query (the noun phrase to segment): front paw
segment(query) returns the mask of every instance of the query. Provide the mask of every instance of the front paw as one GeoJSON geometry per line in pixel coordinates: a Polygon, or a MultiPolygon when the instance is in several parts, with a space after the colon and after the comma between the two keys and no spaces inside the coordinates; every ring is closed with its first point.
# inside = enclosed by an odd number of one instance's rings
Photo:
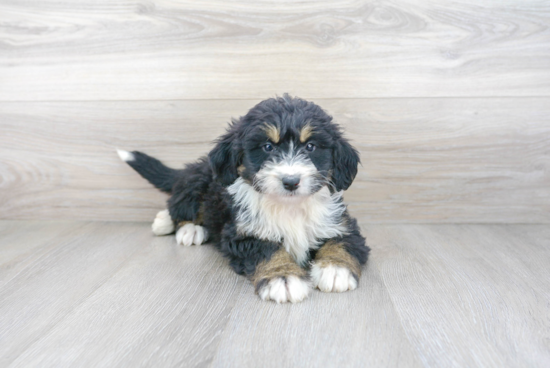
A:
{"type": "Polygon", "coordinates": [[[313,264],[310,273],[313,285],[324,292],[344,292],[348,290],[353,290],[357,288],[358,282],[355,276],[348,268],[332,265],[321,266],[317,264],[313,264]]]}
{"type": "Polygon", "coordinates": [[[177,230],[176,234],[176,238],[177,244],[181,244],[185,246],[191,246],[192,244],[199,245],[203,244],[208,238],[208,234],[207,230],[203,227],[192,223],[187,223],[177,230]]]}
{"type": "Polygon", "coordinates": [[[297,276],[291,275],[285,276],[275,277],[271,279],[263,279],[257,283],[256,290],[261,299],[265,301],[272,300],[278,303],[284,303],[289,302],[294,303],[302,301],[309,295],[311,288],[310,283],[297,276]]]}

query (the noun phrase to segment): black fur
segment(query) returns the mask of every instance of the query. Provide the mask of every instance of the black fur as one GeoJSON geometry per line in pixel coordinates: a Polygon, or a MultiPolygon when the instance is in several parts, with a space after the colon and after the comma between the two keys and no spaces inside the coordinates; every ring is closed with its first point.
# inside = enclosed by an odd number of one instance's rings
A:
{"type": "MultiPolygon", "coordinates": [[[[329,240],[338,243],[342,243],[347,252],[354,257],[358,261],[360,265],[365,265],[367,261],[370,252],[370,248],[366,244],[366,239],[361,235],[359,226],[357,223],[356,219],[350,217],[348,213],[344,214],[347,219],[348,225],[348,229],[349,233],[344,236],[332,239],[325,239],[325,242],[329,240]]],[[[310,253],[311,258],[315,258],[315,256],[318,250],[312,250],[310,253]]]]}
{"type": "Polygon", "coordinates": [[[253,275],[256,268],[257,264],[264,260],[269,260],[274,252],[279,248],[279,244],[272,242],[238,234],[233,223],[227,223],[223,229],[219,247],[221,251],[230,261],[231,267],[239,274],[249,276],[253,275]]]}
{"type": "Polygon", "coordinates": [[[241,155],[238,143],[238,131],[237,127],[241,123],[234,121],[229,127],[226,134],[219,138],[215,147],[209,154],[208,156],[211,168],[215,179],[217,180],[225,186],[229,186],[231,184],[237,179],[238,175],[237,169],[240,164],[241,155]]]}
{"type": "Polygon", "coordinates": [[[185,175],[183,170],[177,170],[167,167],[158,160],[139,151],[133,151],[134,160],[126,162],[142,176],[157,188],[166,193],[171,193],[174,185],[179,179],[185,175]]]}
{"type": "Polygon", "coordinates": [[[176,223],[183,221],[192,221],[196,223],[200,213],[200,209],[210,185],[213,181],[213,176],[212,171],[205,157],[198,160],[199,162],[188,164],[182,172],[183,174],[173,185],[172,195],[168,201],[168,207],[171,218],[176,223]]]}
{"type": "Polygon", "coordinates": [[[332,177],[333,182],[337,191],[343,190],[347,190],[355,178],[360,160],[358,152],[350,145],[346,139],[342,138],[336,142],[333,155],[334,159],[334,169],[332,177]]]}
{"type": "MultiPolygon", "coordinates": [[[[260,262],[269,258],[282,245],[269,241],[255,238],[238,233],[235,223],[236,208],[226,188],[239,177],[251,183],[255,183],[255,176],[266,161],[274,158],[292,142],[294,149],[307,155],[318,171],[320,186],[327,185],[334,191],[346,190],[354,180],[360,160],[357,152],[342,136],[341,130],[321,108],[313,103],[287,96],[265,100],[254,107],[244,116],[230,124],[226,133],[218,139],[214,148],[207,157],[188,165],[182,170],[169,169],[159,161],[140,152],[132,152],[137,160],[128,162],[141,175],[162,191],[172,193],[168,203],[169,212],[175,224],[184,221],[192,221],[205,227],[218,248],[229,260],[231,266],[238,274],[251,276],[260,262]],[[264,128],[267,123],[276,127],[280,134],[280,142],[268,142],[264,128]],[[300,131],[307,123],[313,128],[313,133],[308,142],[299,141],[300,131]],[[306,143],[314,144],[315,148],[312,152],[305,152],[306,143]],[[267,153],[266,144],[275,146],[273,151],[267,153]]],[[[366,263],[369,252],[356,221],[345,213],[350,234],[334,240],[344,243],[345,249],[362,265],[366,263]]]]}

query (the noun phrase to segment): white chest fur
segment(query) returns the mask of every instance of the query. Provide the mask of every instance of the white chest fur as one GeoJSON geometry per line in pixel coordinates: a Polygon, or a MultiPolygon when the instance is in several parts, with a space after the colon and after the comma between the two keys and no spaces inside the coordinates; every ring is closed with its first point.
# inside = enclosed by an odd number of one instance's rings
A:
{"type": "Polygon", "coordinates": [[[320,244],[320,239],[326,239],[344,235],[347,230],[342,222],[342,214],[347,210],[341,199],[343,192],[331,194],[326,186],[313,195],[301,198],[293,197],[283,198],[261,194],[255,190],[240,177],[228,189],[234,200],[240,207],[236,220],[237,229],[241,233],[261,239],[277,242],[282,242],[285,248],[299,264],[303,264],[307,259],[308,250],[317,248],[320,244]]]}

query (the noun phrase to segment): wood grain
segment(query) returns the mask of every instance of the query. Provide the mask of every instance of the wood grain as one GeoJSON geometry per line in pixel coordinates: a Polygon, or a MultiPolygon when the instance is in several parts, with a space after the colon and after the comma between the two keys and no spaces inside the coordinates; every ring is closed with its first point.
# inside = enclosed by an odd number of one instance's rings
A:
{"type": "Polygon", "coordinates": [[[396,367],[422,367],[421,363],[414,351],[415,344],[407,339],[376,266],[377,259],[371,259],[363,273],[357,291],[342,293],[324,293],[317,290],[304,302],[294,305],[279,305],[263,302],[255,295],[253,286],[248,284],[243,288],[239,297],[239,303],[235,306],[212,365],[214,367],[365,367],[375,366],[396,367]]]}
{"type": "Polygon", "coordinates": [[[42,221],[28,221],[24,222],[16,221],[1,221],[0,226],[0,286],[6,282],[8,274],[7,269],[16,270],[15,265],[22,261],[38,248],[42,247],[46,244],[58,239],[61,235],[70,231],[75,225],[71,222],[56,222],[55,227],[50,223],[42,221]],[[32,229],[32,231],[27,230],[32,229]]]}
{"type": "Polygon", "coordinates": [[[543,270],[540,266],[550,261],[548,232],[545,226],[527,226],[421,225],[398,225],[376,226],[367,226],[371,246],[374,250],[373,257],[380,260],[377,265],[409,341],[415,341],[417,354],[425,366],[449,367],[476,366],[497,366],[510,367],[519,366],[544,367],[550,365],[550,352],[548,327],[550,279],[547,268],[543,270]],[[530,232],[534,237],[529,239],[521,237],[522,232],[530,232]],[[534,238],[541,239],[535,243],[534,238]]]}
{"type": "Polygon", "coordinates": [[[131,367],[142,366],[161,367],[310,367],[325,366],[358,367],[373,366],[396,367],[547,367],[550,363],[550,274],[547,266],[550,261],[550,228],[546,225],[362,224],[373,251],[356,291],[339,294],[329,294],[316,291],[303,303],[282,305],[260,301],[249,281],[233,273],[226,262],[212,246],[177,247],[173,236],[153,237],[148,224],[140,223],[0,221],[0,276],[10,275],[9,281],[0,285],[0,365],[4,367],[79,367],[102,366],[131,367]],[[17,239],[24,250],[16,257],[9,251],[17,239]],[[40,234],[47,235],[43,242],[36,240],[40,234]]]}
{"type": "MultiPolygon", "coordinates": [[[[66,316],[117,271],[119,267],[139,249],[145,245],[142,239],[150,236],[150,229],[146,226],[137,227],[131,224],[107,224],[98,222],[85,224],[73,223],[71,229],[53,238],[47,236],[42,243],[31,252],[9,263],[2,262],[0,269],[0,324],[0,364],[5,367],[66,316]]],[[[21,233],[30,232],[36,236],[47,232],[27,226],[20,226],[21,233]]],[[[52,223],[48,226],[66,228],[66,224],[52,223]]]]}
{"type": "MultiPolygon", "coordinates": [[[[31,346],[12,363],[12,367],[50,366],[54,367],[97,366],[128,367],[143,366],[182,367],[202,367],[208,365],[216,351],[223,330],[245,279],[235,274],[213,247],[183,247],[176,245],[173,236],[155,238],[151,241],[152,235],[146,235],[139,241],[149,243],[119,269],[117,273],[98,288],[82,303],[65,316],[66,317],[31,346]]],[[[132,227],[150,231],[149,225],[142,225],[132,227]]]]}
{"type": "Polygon", "coordinates": [[[467,0],[370,2],[357,0],[309,0],[298,3],[248,0],[170,1],[103,0],[76,4],[56,0],[38,1],[3,0],[0,4],[2,27],[0,31],[0,101],[75,100],[229,99],[264,98],[285,92],[317,98],[504,96],[550,96],[550,26],[550,7],[548,2],[538,0],[476,1],[467,0]]]}
{"type": "MultiPolygon", "coordinates": [[[[550,98],[471,98],[419,99],[403,99],[315,100],[341,123],[355,146],[360,150],[363,163],[356,180],[345,196],[352,213],[370,222],[483,222],[550,223],[550,125],[550,98]]],[[[38,219],[45,218],[138,221],[150,221],[163,206],[166,196],[155,190],[117,157],[115,148],[143,150],[176,168],[208,152],[213,140],[223,132],[230,118],[242,115],[259,100],[222,100],[216,101],[82,102],[0,103],[0,219],[38,219]]]]}

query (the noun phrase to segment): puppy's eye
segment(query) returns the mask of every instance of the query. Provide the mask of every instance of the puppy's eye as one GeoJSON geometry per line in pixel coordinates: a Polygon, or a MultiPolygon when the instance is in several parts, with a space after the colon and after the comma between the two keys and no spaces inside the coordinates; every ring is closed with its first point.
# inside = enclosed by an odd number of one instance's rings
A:
{"type": "Polygon", "coordinates": [[[314,144],[310,143],[308,143],[305,148],[307,152],[313,152],[315,150],[316,146],[314,144]]]}
{"type": "Polygon", "coordinates": [[[263,146],[263,150],[266,152],[272,152],[274,148],[272,144],[268,143],[264,145],[263,146]]]}

